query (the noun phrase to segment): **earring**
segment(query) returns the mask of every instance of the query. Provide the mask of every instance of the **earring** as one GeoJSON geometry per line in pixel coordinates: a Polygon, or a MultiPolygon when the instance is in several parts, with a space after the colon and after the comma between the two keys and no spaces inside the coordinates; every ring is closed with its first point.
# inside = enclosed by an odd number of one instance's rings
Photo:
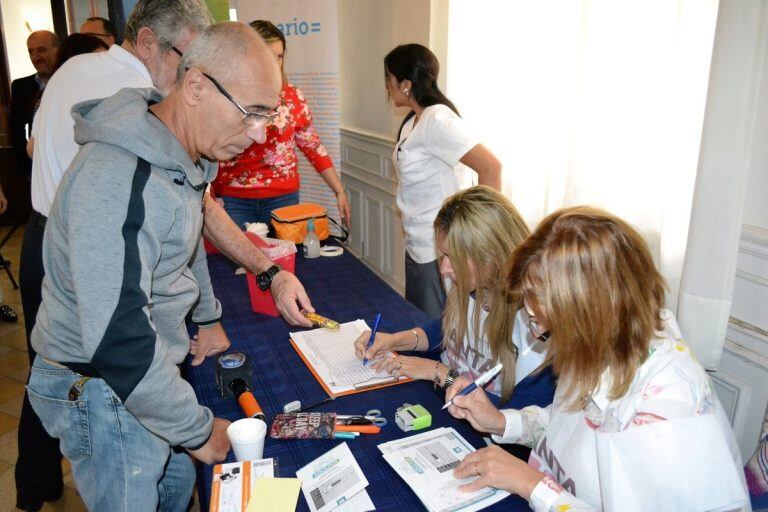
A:
{"type": "Polygon", "coordinates": [[[403,92],[407,97],[409,94],[409,90],[410,89],[406,88],[404,90],[403,88],[403,92]]]}

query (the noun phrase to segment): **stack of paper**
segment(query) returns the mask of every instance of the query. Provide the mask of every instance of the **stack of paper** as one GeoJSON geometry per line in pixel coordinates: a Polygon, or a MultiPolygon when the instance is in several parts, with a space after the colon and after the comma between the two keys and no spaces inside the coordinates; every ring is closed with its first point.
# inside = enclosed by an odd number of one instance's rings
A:
{"type": "Polygon", "coordinates": [[[322,328],[306,331],[290,333],[292,344],[312,372],[329,395],[339,396],[368,390],[383,386],[410,381],[405,377],[396,378],[382,371],[378,373],[369,366],[364,366],[355,354],[354,342],[362,333],[371,330],[364,321],[358,320],[341,324],[339,329],[334,330],[322,328]]]}
{"type": "Polygon", "coordinates": [[[477,477],[460,480],[454,478],[453,471],[463,458],[476,450],[452,428],[438,428],[430,431],[378,445],[384,458],[407,483],[430,512],[451,512],[455,511],[470,512],[480,510],[507,497],[510,493],[492,488],[486,488],[470,493],[460,491],[459,487],[472,481],[477,477]]]}
{"type": "Polygon", "coordinates": [[[311,512],[364,512],[376,510],[368,494],[364,489],[368,486],[368,482],[346,443],[342,443],[300,469],[296,475],[301,481],[301,488],[311,512]]]}

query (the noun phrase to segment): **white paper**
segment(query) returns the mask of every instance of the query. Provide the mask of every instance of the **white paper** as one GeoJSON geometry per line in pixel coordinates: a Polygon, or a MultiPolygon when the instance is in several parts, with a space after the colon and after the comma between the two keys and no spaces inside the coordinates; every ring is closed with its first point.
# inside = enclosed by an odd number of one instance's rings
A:
{"type": "Polygon", "coordinates": [[[332,329],[322,328],[290,334],[291,338],[322,380],[327,386],[332,394],[336,394],[377,385],[394,381],[393,377],[383,372],[377,373],[369,365],[363,366],[362,362],[355,354],[354,342],[363,332],[371,330],[365,321],[359,319],[352,322],[342,323],[339,329],[332,329]]]}
{"type": "Polygon", "coordinates": [[[295,475],[302,480],[302,491],[309,507],[312,512],[325,512],[333,510],[352,499],[358,493],[368,486],[368,482],[346,443],[342,443],[300,469],[295,475]]]}
{"type": "Polygon", "coordinates": [[[376,510],[366,490],[362,490],[354,496],[348,501],[333,509],[333,512],[368,512],[376,510]]]}
{"type": "Polygon", "coordinates": [[[460,480],[454,478],[453,471],[463,458],[476,450],[452,428],[439,428],[430,431],[379,445],[384,458],[413,490],[428,510],[432,512],[450,512],[460,510],[464,512],[478,511],[507,497],[510,493],[492,488],[486,488],[475,492],[469,493],[459,491],[459,487],[472,481],[477,477],[460,480]]]}

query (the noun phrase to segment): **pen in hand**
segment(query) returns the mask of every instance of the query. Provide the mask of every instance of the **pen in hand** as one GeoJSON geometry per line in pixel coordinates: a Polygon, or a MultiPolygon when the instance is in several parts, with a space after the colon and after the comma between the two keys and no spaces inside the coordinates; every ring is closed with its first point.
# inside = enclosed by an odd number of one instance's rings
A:
{"type": "Polygon", "coordinates": [[[365,352],[366,354],[363,359],[363,365],[366,366],[368,361],[367,354],[368,350],[370,349],[374,342],[375,336],[378,329],[381,317],[380,313],[376,315],[376,316],[369,340],[366,346],[365,352]]]}
{"type": "MultiPolygon", "coordinates": [[[[490,370],[480,376],[455,396],[466,396],[478,387],[482,387],[490,381],[501,371],[503,364],[499,363],[490,370]]],[[[441,410],[444,410],[454,403],[452,398],[449,402],[445,403],[441,410]]]]}

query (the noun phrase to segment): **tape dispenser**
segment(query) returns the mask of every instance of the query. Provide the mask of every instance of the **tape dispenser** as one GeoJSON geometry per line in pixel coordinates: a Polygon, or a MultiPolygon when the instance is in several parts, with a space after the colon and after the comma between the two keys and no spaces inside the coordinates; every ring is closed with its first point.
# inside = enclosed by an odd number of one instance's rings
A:
{"type": "Polygon", "coordinates": [[[405,432],[423,429],[431,426],[432,418],[430,413],[421,405],[417,404],[415,405],[404,403],[403,406],[398,408],[395,415],[395,421],[399,428],[405,432]]]}

